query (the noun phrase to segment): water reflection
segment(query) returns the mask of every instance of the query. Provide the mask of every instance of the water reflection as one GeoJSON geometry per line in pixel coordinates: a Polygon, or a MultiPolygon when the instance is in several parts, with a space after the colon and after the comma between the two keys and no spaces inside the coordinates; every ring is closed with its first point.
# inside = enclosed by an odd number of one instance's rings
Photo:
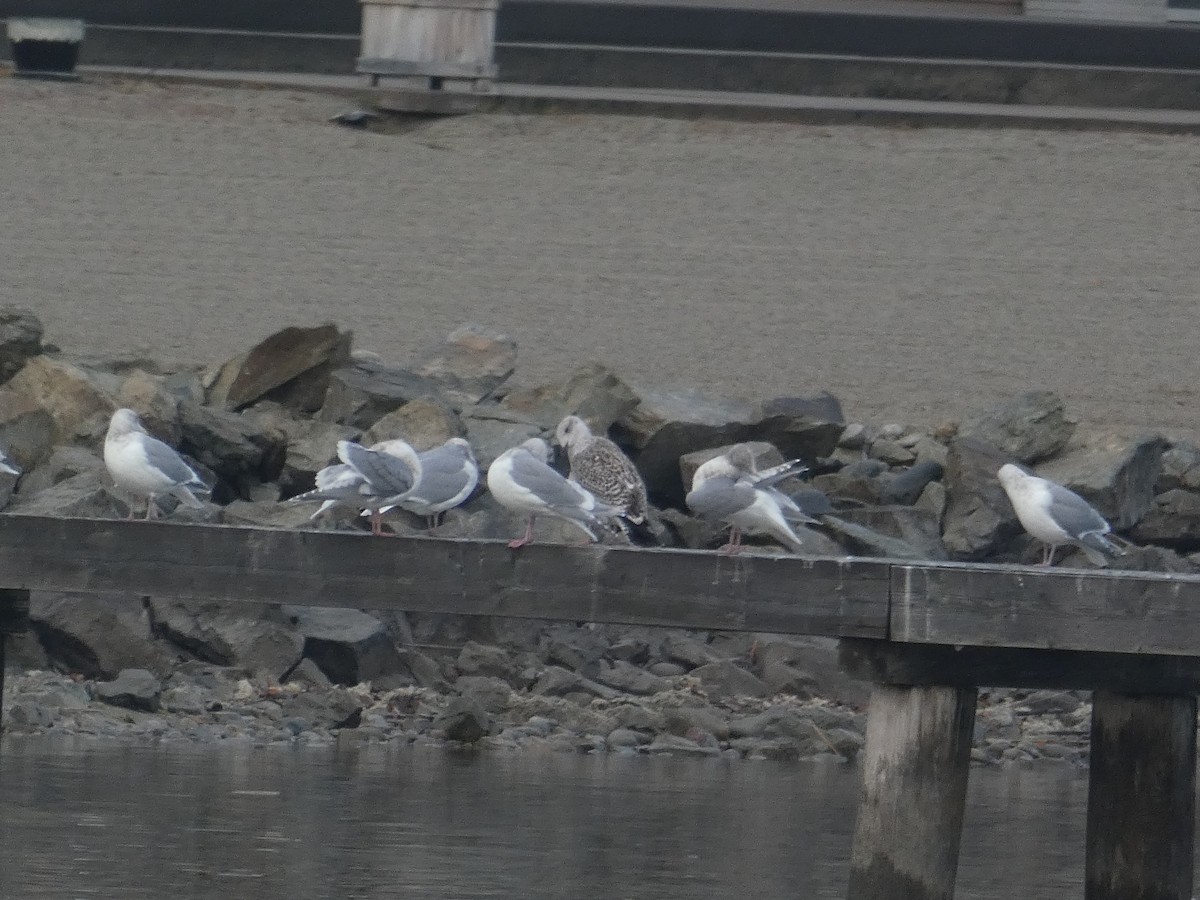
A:
{"type": "MultiPolygon", "coordinates": [[[[310,898],[676,898],[781,897],[838,898],[843,897],[859,771],[834,765],[548,754],[466,755],[383,747],[336,751],[210,747],[121,748],[99,743],[5,738],[0,759],[0,898],[199,898],[255,900],[310,898]]],[[[1054,897],[1080,893],[1086,778],[1075,770],[973,771],[959,895],[964,898],[1054,897]]]]}

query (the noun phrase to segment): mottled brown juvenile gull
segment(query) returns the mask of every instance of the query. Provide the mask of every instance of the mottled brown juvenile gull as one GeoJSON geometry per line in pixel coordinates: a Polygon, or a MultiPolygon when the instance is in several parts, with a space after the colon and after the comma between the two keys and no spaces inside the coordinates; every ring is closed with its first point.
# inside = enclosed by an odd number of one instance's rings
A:
{"type": "Polygon", "coordinates": [[[1014,464],[1006,464],[996,473],[1023,527],[1031,536],[1045,544],[1041,566],[1052,565],[1054,553],[1058,546],[1067,544],[1079,547],[1096,566],[1107,566],[1109,556],[1121,555],[1125,552],[1105,536],[1112,532],[1109,523],[1081,497],[1068,489],[1049,480],[1029,474],[1014,464]]]}
{"type": "Polygon", "coordinates": [[[548,465],[549,449],[544,440],[533,438],[501,454],[490,466],[487,475],[488,488],[499,503],[506,508],[528,516],[528,523],[524,536],[509,542],[509,548],[516,549],[532,541],[534,523],[537,515],[548,515],[563,519],[582,530],[594,543],[598,538],[594,528],[599,526],[604,518],[614,516],[617,510],[600,501],[582,486],[565,478],[548,465]]]}
{"type": "Polygon", "coordinates": [[[111,419],[104,445],[104,461],[109,472],[118,488],[135,496],[146,498],[146,519],[156,517],[159,512],[154,502],[157,495],[170,494],[189,507],[202,509],[203,505],[192,493],[193,489],[207,491],[206,485],[173,448],[148,434],[135,411],[124,408],[115,411],[111,419]]]}
{"type": "Polygon", "coordinates": [[[723,454],[701,465],[694,474],[692,488],[684,500],[690,509],[702,518],[725,522],[731,525],[730,541],[719,550],[726,553],[740,552],[742,532],[767,534],[794,551],[802,550],[802,540],[795,534],[782,512],[775,489],[771,487],[772,479],[779,480],[793,473],[777,466],[768,474],[749,472],[743,467],[745,459],[735,451],[733,457],[743,463],[737,466],[730,460],[730,453],[723,454]]]}
{"type": "Polygon", "coordinates": [[[634,524],[645,524],[647,509],[647,493],[643,479],[633,463],[614,442],[605,437],[594,435],[586,423],[579,417],[572,415],[564,418],[556,428],[556,441],[566,449],[570,467],[570,477],[603,503],[617,510],[616,515],[634,524]]]}

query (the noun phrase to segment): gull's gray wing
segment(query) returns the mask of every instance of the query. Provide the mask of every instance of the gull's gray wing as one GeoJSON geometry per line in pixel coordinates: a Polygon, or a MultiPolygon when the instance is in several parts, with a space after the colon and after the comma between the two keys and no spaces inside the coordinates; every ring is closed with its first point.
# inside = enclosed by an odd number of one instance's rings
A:
{"type": "Polygon", "coordinates": [[[478,468],[469,460],[465,447],[451,444],[434,448],[421,454],[422,472],[414,495],[415,499],[433,505],[451,500],[478,481],[478,468]]]}
{"type": "Polygon", "coordinates": [[[414,475],[409,466],[397,457],[382,451],[374,451],[351,442],[345,441],[339,444],[339,452],[343,461],[358,471],[379,495],[392,497],[404,494],[411,489],[414,483],[414,475]]]}
{"type": "Polygon", "coordinates": [[[751,485],[728,476],[717,476],[707,480],[698,488],[690,492],[685,499],[686,504],[698,515],[705,518],[723,520],[753,505],[757,496],[757,490],[751,485]]]}
{"type": "Polygon", "coordinates": [[[581,488],[571,483],[556,471],[526,452],[514,454],[511,461],[511,478],[519,486],[532,493],[548,506],[557,511],[569,514],[574,511],[590,519],[590,512],[586,508],[588,496],[581,488]]]}
{"type": "Polygon", "coordinates": [[[166,444],[152,437],[143,436],[141,442],[148,464],[177,486],[193,486],[201,488],[206,487],[195,472],[186,464],[175,450],[166,444]]]}
{"type": "Polygon", "coordinates": [[[1048,515],[1068,534],[1077,539],[1088,533],[1107,533],[1110,529],[1106,520],[1080,496],[1069,490],[1052,482],[1048,482],[1050,501],[1047,511],[1048,515]]]}
{"type": "Polygon", "coordinates": [[[0,472],[12,475],[20,475],[22,470],[11,461],[3,451],[0,451],[0,472]]]}

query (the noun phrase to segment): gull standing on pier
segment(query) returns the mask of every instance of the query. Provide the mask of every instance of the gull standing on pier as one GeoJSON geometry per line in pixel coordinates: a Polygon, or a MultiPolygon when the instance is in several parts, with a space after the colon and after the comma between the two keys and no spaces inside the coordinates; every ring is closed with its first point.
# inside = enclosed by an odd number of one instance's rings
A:
{"type": "Polygon", "coordinates": [[[508,546],[515,550],[532,541],[534,523],[537,515],[550,515],[564,520],[579,528],[594,542],[599,539],[593,528],[599,528],[604,518],[616,515],[618,510],[601,502],[583,487],[563,477],[548,464],[550,453],[545,440],[533,438],[501,454],[488,469],[487,486],[499,503],[506,508],[528,516],[528,523],[524,536],[510,541],[508,546]]]}
{"type": "Polygon", "coordinates": [[[349,466],[363,478],[364,483],[357,491],[356,499],[362,509],[369,512],[372,534],[383,535],[381,515],[384,508],[397,505],[408,496],[420,479],[422,470],[421,460],[416,452],[406,441],[395,439],[377,443],[370,448],[343,439],[337,443],[337,454],[342,463],[349,466]]]}
{"type": "Polygon", "coordinates": [[[750,457],[748,449],[739,444],[728,452],[704,463],[695,471],[691,490],[685,498],[688,507],[703,518],[725,522],[732,526],[729,542],[720,549],[724,553],[740,552],[742,533],[767,534],[795,552],[802,551],[802,542],[792,529],[783,512],[780,498],[788,499],[771,485],[796,472],[796,463],[787,463],[762,473],[755,473],[746,461],[750,457]]]}
{"type": "Polygon", "coordinates": [[[455,437],[440,446],[419,453],[420,471],[416,483],[407,494],[394,504],[408,511],[425,517],[429,528],[435,527],[441,514],[464,503],[475,489],[479,480],[479,468],[470,444],[466,439],[455,437]]]}
{"type": "Polygon", "coordinates": [[[556,440],[566,450],[570,466],[570,480],[576,482],[603,503],[617,510],[618,521],[625,520],[636,525],[645,524],[647,511],[647,492],[643,479],[633,463],[614,442],[606,437],[594,435],[582,418],[572,415],[564,418],[556,428],[556,440]]]}
{"type": "Polygon", "coordinates": [[[310,516],[310,520],[317,518],[329,510],[339,505],[347,506],[359,511],[365,510],[364,502],[369,503],[372,497],[372,493],[364,477],[352,466],[342,463],[338,463],[323,468],[315,474],[315,489],[289,498],[289,503],[308,502],[319,500],[323,501],[320,507],[310,516]]]}
{"type": "Polygon", "coordinates": [[[117,487],[136,496],[145,498],[147,503],[146,519],[155,518],[159,513],[154,501],[157,495],[170,494],[189,507],[203,509],[203,504],[193,495],[192,490],[208,491],[207,486],[173,448],[148,434],[136,412],[123,407],[115,411],[110,422],[104,445],[104,462],[117,487]]]}
{"type": "Polygon", "coordinates": [[[997,475],[1024,529],[1033,537],[1044,544],[1042,566],[1051,566],[1057,546],[1067,544],[1079,547],[1096,566],[1106,566],[1109,556],[1121,555],[1125,552],[1105,536],[1112,532],[1109,523],[1079,495],[1049,480],[1029,474],[1014,464],[1006,464],[998,470],[997,475]]]}

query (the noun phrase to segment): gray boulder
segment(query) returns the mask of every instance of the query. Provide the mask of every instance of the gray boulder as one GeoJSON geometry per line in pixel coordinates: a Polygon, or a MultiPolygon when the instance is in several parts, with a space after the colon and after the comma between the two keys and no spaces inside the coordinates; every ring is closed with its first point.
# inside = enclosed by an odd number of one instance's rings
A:
{"type": "Polygon", "coordinates": [[[153,632],[205,661],[228,667],[236,667],[279,681],[299,663],[304,649],[305,639],[277,608],[264,604],[228,604],[200,601],[151,599],[150,604],[153,632]]]}
{"type": "Polygon", "coordinates": [[[1159,494],[1176,489],[1200,491],[1200,448],[1188,442],[1173,442],[1163,455],[1163,468],[1156,486],[1156,490],[1159,494]]]}
{"type": "Polygon", "coordinates": [[[492,395],[514,372],[517,358],[517,343],[509,337],[476,324],[468,323],[459,327],[449,334],[443,344],[433,349],[414,369],[415,374],[431,379],[440,387],[442,395],[458,408],[477,403],[492,395]]]}
{"type": "Polygon", "coordinates": [[[491,725],[490,717],[487,712],[476,698],[469,696],[459,696],[451,699],[444,711],[432,722],[432,728],[442,733],[446,739],[466,743],[475,743],[489,733],[491,725]]]}
{"type": "Polygon", "coordinates": [[[94,678],[114,679],[123,669],[142,668],[161,675],[170,670],[171,657],[162,646],[153,641],[149,617],[140,598],[115,595],[73,594],[53,594],[37,591],[31,594],[30,621],[49,657],[65,669],[94,678]]]}
{"type": "Polygon", "coordinates": [[[610,663],[602,663],[592,679],[597,682],[627,694],[646,695],[658,693],[668,689],[670,684],[667,680],[646,671],[623,660],[616,660],[610,663]]]}
{"type": "Polygon", "coordinates": [[[28,495],[23,491],[15,497],[9,512],[22,515],[91,518],[122,518],[128,514],[129,508],[125,501],[115,496],[108,485],[106,476],[99,470],[90,470],[71,476],[52,486],[28,495]]]}
{"type": "Polygon", "coordinates": [[[348,362],[352,336],[329,324],[311,328],[288,327],[271,335],[245,353],[226,362],[216,371],[207,387],[207,403],[229,410],[238,410],[265,397],[276,400],[289,408],[310,413],[320,408],[328,388],[330,371],[348,362]]]}
{"type": "Polygon", "coordinates": [[[865,507],[858,509],[849,509],[824,517],[823,522],[829,533],[852,554],[907,559],[943,560],[948,557],[941,539],[938,519],[930,514],[910,507],[865,507]]]}
{"type": "Polygon", "coordinates": [[[339,440],[357,440],[360,435],[359,430],[345,426],[312,420],[292,421],[284,426],[287,442],[283,468],[278,480],[286,497],[312,489],[316,472],[336,460],[336,447],[339,440]]]}
{"type": "Polygon", "coordinates": [[[110,415],[116,407],[112,397],[98,384],[102,379],[94,372],[83,368],[63,359],[43,355],[32,357],[8,382],[7,389],[44,410],[54,422],[54,443],[70,443],[80,440],[93,441],[105,432],[110,415]]]}
{"type": "Polygon", "coordinates": [[[651,497],[658,505],[681,507],[686,491],[679,470],[679,457],[698,449],[724,446],[744,440],[755,413],[752,406],[744,401],[717,399],[699,391],[650,389],[633,386],[639,398],[638,405],[615,424],[612,433],[615,440],[635,453],[635,462],[645,481],[651,497]]]}
{"type": "Polygon", "coordinates": [[[405,665],[384,626],[378,619],[356,610],[319,607],[286,606],[281,609],[305,640],[304,656],[313,660],[334,683],[352,685],[386,675],[404,671],[405,665]]]}
{"type": "Polygon", "coordinates": [[[944,474],[944,467],[941,463],[931,460],[919,462],[902,472],[896,474],[886,481],[880,491],[881,501],[885,504],[913,505],[930,482],[940,479],[944,474]]]}
{"type": "Polygon", "coordinates": [[[149,432],[173,446],[178,446],[182,436],[179,411],[180,397],[167,388],[166,378],[138,369],[128,374],[121,383],[114,398],[119,407],[135,409],[149,432]]]}
{"type": "Polygon", "coordinates": [[[543,429],[538,425],[513,412],[494,405],[470,407],[463,410],[463,423],[466,429],[466,436],[472,447],[482,472],[502,453],[530,438],[543,436],[543,429]]]}
{"type": "Polygon", "coordinates": [[[943,527],[943,543],[951,558],[977,560],[991,556],[1021,531],[1014,510],[996,476],[999,467],[1012,460],[995,446],[976,438],[957,438],[950,445],[944,481],[946,486],[947,498],[943,527]]]}
{"type": "Polygon", "coordinates": [[[1038,474],[1065,486],[1084,497],[1120,532],[1133,527],[1153,507],[1156,485],[1162,470],[1166,441],[1159,435],[1142,435],[1131,438],[1104,432],[1077,435],[1074,445],[1067,452],[1038,469],[1038,474]]]}
{"type": "Polygon", "coordinates": [[[465,643],[460,652],[456,662],[456,667],[461,674],[467,676],[492,676],[507,680],[515,676],[516,669],[511,655],[501,648],[481,644],[472,640],[465,643]]]}
{"type": "Polygon", "coordinates": [[[844,429],[844,418],[840,402],[831,394],[824,392],[810,397],[780,397],[762,402],[754,411],[752,424],[742,440],[766,441],[776,447],[786,459],[798,458],[809,462],[827,456],[835,449],[844,429]]]}
{"type": "Polygon", "coordinates": [[[1153,506],[1139,522],[1129,536],[1138,543],[1149,543],[1166,547],[1185,553],[1200,550],[1200,494],[1174,488],[1155,497],[1153,506]]]}
{"type": "Polygon", "coordinates": [[[162,684],[154,674],[144,669],[123,669],[114,680],[96,683],[93,688],[93,695],[99,700],[110,705],[145,712],[155,712],[159,709],[162,692],[162,684]]]}
{"type": "Polygon", "coordinates": [[[357,728],[361,724],[362,704],[353,693],[334,687],[326,689],[312,689],[296,694],[284,694],[275,699],[281,710],[283,720],[302,730],[313,729],[325,729],[329,730],[357,728]]]}
{"type": "Polygon", "coordinates": [[[32,399],[15,392],[6,387],[0,387],[0,444],[5,450],[6,454],[27,472],[49,455],[55,443],[56,429],[53,418],[32,399]]]}
{"type": "Polygon", "coordinates": [[[100,457],[85,448],[73,446],[60,446],[54,448],[49,457],[35,468],[22,476],[19,486],[19,493],[22,499],[31,498],[41,492],[71,478],[84,473],[93,473],[100,477],[105,470],[104,464],[100,457]]]}
{"type": "Polygon", "coordinates": [[[321,421],[338,423],[362,430],[368,429],[382,417],[413,400],[441,395],[437,381],[403,368],[391,366],[369,359],[358,359],[331,372],[326,397],[318,416],[321,421]]]}
{"type": "Polygon", "coordinates": [[[28,359],[41,353],[42,347],[43,326],[39,319],[30,311],[10,306],[0,308],[0,383],[6,382],[22,368],[28,359]]]}
{"type": "Polygon", "coordinates": [[[608,367],[598,363],[589,363],[574,371],[564,383],[511,391],[500,401],[503,407],[535,422],[547,431],[553,430],[562,419],[569,415],[576,415],[587,421],[595,433],[604,433],[619,419],[631,411],[638,404],[638,397],[630,387],[608,367]]]}
{"type": "Polygon", "coordinates": [[[963,437],[972,437],[995,446],[1002,452],[1026,464],[1036,463],[1054,455],[1064,448],[1075,431],[1076,423],[1066,418],[1063,401],[1051,391],[1036,391],[1022,394],[964,424],[963,437]]]}
{"type": "Polygon", "coordinates": [[[245,416],[219,409],[192,403],[181,403],[180,410],[183,437],[179,449],[234,485],[248,477],[263,482],[273,481],[279,476],[286,458],[288,436],[282,429],[260,417],[245,416]]]}
{"type": "Polygon", "coordinates": [[[728,660],[723,660],[694,669],[690,674],[699,680],[702,688],[710,699],[727,699],[739,697],[763,697],[770,696],[771,690],[768,685],[756,676],[728,660]]]}
{"type": "Polygon", "coordinates": [[[465,436],[465,427],[456,413],[448,405],[431,398],[412,400],[382,417],[369,428],[363,437],[363,442],[369,445],[382,441],[399,438],[405,440],[420,452],[442,445],[451,438],[465,436]]]}

